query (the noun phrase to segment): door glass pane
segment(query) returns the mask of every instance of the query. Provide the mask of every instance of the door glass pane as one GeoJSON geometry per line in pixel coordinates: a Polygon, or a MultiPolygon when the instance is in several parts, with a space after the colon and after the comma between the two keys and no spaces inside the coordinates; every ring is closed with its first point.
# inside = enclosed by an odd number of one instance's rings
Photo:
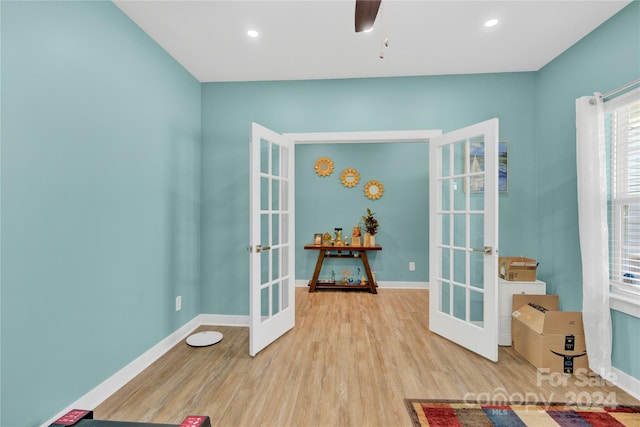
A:
{"type": "Polygon", "coordinates": [[[450,245],[450,225],[451,215],[447,214],[442,214],[444,215],[440,215],[441,221],[441,244],[446,245],[450,245]]]}
{"type": "Polygon", "coordinates": [[[450,210],[450,196],[451,198],[450,190],[451,180],[445,180],[441,181],[441,196],[442,200],[441,201],[442,205],[441,207],[442,211],[446,211],[450,210]]]}
{"type": "Polygon", "coordinates": [[[282,180],[281,183],[281,210],[286,211],[290,210],[289,209],[288,201],[289,191],[289,181],[287,180],[282,180]]]}
{"type": "Polygon", "coordinates": [[[286,275],[289,270],[289,247],[290,246],[286,245],[282,247],[281,248],[281,262],[282,270],[281,270],[283,275],[286,275]]]}
{"type": "Polygon", "coordinates": [[[275,210],[279,210],[280,208],[280,180],[272,178],[272,198],[271,209],[275,210]]]}
{"type": "Polygon", "coordinates": [[[470,173],[476,173],[485,171],[484,154],[484,140],[482,136],[476,137],[470,139],[469,150],[470,173]]]}
{"type": "Polygon", "coordinates": [[[273,214],[272,217],[272,236],[271,245],[279,245],[280,243],[280,215],[278,214],[273,214]]]}
{"type": "Polygon", "coordinates": [[[484,191],[479,191],[481,192],[472,192],[470,195],[470,210],[479,211],[480,211],[484,210],[484,206],[485,202],[484,197],[484,191]]]}
{"type": "MultiPolygon", "coordinates": [[[[285,310],[289,308],[289,279],[288,277],[283,279],[281,291],[282,291],[282,298],[281,300],[282,310],[285,310]]],[[[284,257],[284,251],[283,253],[283,257],[284,257]]]]}
{"type": "Polygon", "coordinates": [[[482,289],[484,288],[484,253],[472,252],[470,254],[470,282],[471,286],[482,289]]]}
{"type": "Polygon", "coordinates": [[[261,302],[261,321],[263,322],[269,319],[270,315],[269,304],[269,293],[270,287],[266,287],[262,288],[260,292],[261,296],[260,300],[261,302]]]}
{"type": "Polygon", "coordinates": [[[271,245],[269,237],[269,213],[264,213],[260,215],[261,222],[260,227],[261,225],[260,234],[260,240],[259,244],[264,247],[265,246],[269,246],[271,245]]]}
{"type": "Polygon", "coordinates": [[[484,214],[480,213],[476,214],[469,214],[470,242],[470,248],[483,248],[484,244],[484,214]]]}
{"type": "Polygon", "coordinates": [[[454,249],[453,251],[454,261],[453,259],[454,264],[453,266],[454,270],[453,273],[454,275],[453,280],[458,283],[466,284],[466,250],[458,250],[454,249]]]}
{"type": "Polygon", "coordinates": [[[267,210],[269,207],[269,178],[264,177],[260,177],[260,210],[267,210]]]}
{"type": "Polygon", "coordinates": [[[469,295],[470,299],[470,320],[475,324],[482,327],[484,324],[484,293],[472,290],[471,290],[469,295]]]}
{"type": "Polygon", "coordinates": [[[264,174],[269,174],[268,161],[269,148],[270,142],[264,139],[260,139],[260,172],[264,174]]]}
{"type": "Polygon", "coordinates": [[[280,146],[276,144],[272,144],[272,168],[271,175],[275,176],[279,176],[280,172],[280,160],[281,162],[280,153],[280,146]]]}
{"type": "MultiPolygon", "coordinates": [[[[470,230],[470,248],[482,250],[484,247],[484,214],[469,214],[470,230]]],[[[482,288],[484,287],[484,254],[479,252],[470,252],[470,284],[475,287],[482,288]]]]}
{"type": "Polygon", "coordinates": [[[485,168],[484,155],[484,141],[480,138],[476,138],[469,143],[470,151],[470,155],[469,162],[470,166],[469,173],[471,174],[470,179],[470,189],[471,193],[476,193],[484,191],[484,172],[485,168]]]}
{"type": "Polygon", "coordinates": [[[453,315],[457,318],[463,320],[467,320],[466,311],[466,288],[461,286],[453,285],[453,315]]]}
{"type": "MultiPolygon", "coordinates": [[[[260,244],[263,248],[270,245],[269,236],[269,214],[260,214],[261,222],[261,227],[260,231],[261,235],[260,244]]],[[[261,284],[267,283],[270,279],[271,280],[269,272],[269,252],[265,251],[260,253],[261,271],[261,284]]]]}
{"type": "Polygon", "coordinates": [[[272,257],[272,278],[275,279],[280,277],[280,252],[279,248],[273,248],[271,249],[272,257]]]}
{"type": "Polygon", "coordinates": [[[290,238],[288,233],[289,231],[289,221],[290,215],[287,213],[285,213],[281,215],[281,219],[280,234],[281,235],[280,244],[286,244],[290,243],[290,238]]]}
{"type": "Polygon", "coordinates": [[[279,282],[277,282],[273,284],[271,294],[272,292],[272,315],[277,315],[280,311],[280,291],[281,287],[279,282]]]}
{"type": "Polygon", "coordinates": [[[453,143],[454,168],[453,175],[461,175],[465,173],[465,166],[466,144],[465,140],[453,143]]]}
{"type": "Polygon", "coordinates": [[[466,211],[467,207],[466,194],[464,185],[465,183],[465,179],[461,177],[453,180],[454,192],[454,205],[453,209],[456,211],[466,211]]]}
{"type": "Polygon", "coordinates": [[[260,284],[265,284],[269,282],[271,280],[269,266],[269,251],[265,251],[260,253],[261,276],[260,284]]]}
{"type": "Polygon", "coordinates": [[[443,279],[450,279],[450,249],[448,248],[441,248],[441,274],[443,279]]]}
{"type": "Polygon", "coordinates": [[[449,146],[446,145],[439,148],[440,153],[441,163],[442,170],[441,177],[446,177],[450,175],[450,150],[449,146]]]}
{"type": "Polygon", "coordinates": [[[440,311],[447,314],[450,314],[450,283],[442,281],[440,283],[439,281],[441,299],[440,300],[440,311]]]}
{"type": "Polygon", "coordinates": [[[454,229],[454,240],[453,245],[459,247],[466,247],[466,214],[453,214],[454,225],[453,223],[454,229]]]}

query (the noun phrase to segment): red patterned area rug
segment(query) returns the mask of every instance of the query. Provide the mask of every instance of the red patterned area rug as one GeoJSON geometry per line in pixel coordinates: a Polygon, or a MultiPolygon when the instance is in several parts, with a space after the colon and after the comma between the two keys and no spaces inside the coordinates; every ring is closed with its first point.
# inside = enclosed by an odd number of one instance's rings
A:
{"type": "Polygon", "coordinates": [[[549,426],[576,427],[580,426],[607,427],[611,426],[640,427],[640,406],[618,406],[614,407],[600,406],[583,406],[565,405],[561,403],[509,405],[487,405],[457,401],[443,401],[419,399],[405,399],[405,403],[415,427],[421,427],[482,427],[486,426],[509,427],[528,427],[549,426]]]}

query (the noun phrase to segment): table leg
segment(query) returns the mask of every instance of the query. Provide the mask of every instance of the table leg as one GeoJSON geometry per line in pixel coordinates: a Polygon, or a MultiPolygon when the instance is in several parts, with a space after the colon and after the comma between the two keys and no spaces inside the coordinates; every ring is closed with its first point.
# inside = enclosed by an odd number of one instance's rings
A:
{"type": "Polygon", "coordinates": [[[310,293],[314,292],[316,287],[319,276],[325,255],[326,250],[318,250],[319,253],[314,273],[312,278],[310,282],[309,283],[310,286],[309,291],[310,293]]]}
{"type": "Polygon", "coordinates": [[[376,294],[377,294],[376,285],[372,275],[367,256],[366,251],[362,250],[364,251],[360,251],[360,255],[367,277],[370,290],[371,293],[376,294]]]}

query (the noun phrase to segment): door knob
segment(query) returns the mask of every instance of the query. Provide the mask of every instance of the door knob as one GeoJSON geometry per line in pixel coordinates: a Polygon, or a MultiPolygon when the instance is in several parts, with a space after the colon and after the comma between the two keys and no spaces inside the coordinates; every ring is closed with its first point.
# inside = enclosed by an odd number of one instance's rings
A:
{"type": "Polygon", "coordinates": [[[493,252],[493,248],[490,246],[484,246],[484,248],[472,248],[473,253],[474,252],[483,253],[486,255],[491,255],[493,252]]]}

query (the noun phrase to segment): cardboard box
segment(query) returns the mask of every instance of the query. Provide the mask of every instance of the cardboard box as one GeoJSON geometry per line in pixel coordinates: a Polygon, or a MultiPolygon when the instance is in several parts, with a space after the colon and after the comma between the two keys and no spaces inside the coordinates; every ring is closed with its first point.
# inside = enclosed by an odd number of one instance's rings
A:
{"type": "Polygon", "coordinates": [[[578,368],[588,369],[588,361],[581,312],[570,312],[558,311],[558,305],[559,299],[557,295],[527,295],[519,294],[513,296],[512,331],[512,347],[537,368],[547,368],[551,372],[574,374],[578,368]]]}
{"type": "Polygon", "coordinates": [[[536,281],[536,272],[538,263],[533,259],[522,257],[499,257],[498,266],[498,274],[500,278],[510,281],[515,281],[532,282],[536,281]]]}

